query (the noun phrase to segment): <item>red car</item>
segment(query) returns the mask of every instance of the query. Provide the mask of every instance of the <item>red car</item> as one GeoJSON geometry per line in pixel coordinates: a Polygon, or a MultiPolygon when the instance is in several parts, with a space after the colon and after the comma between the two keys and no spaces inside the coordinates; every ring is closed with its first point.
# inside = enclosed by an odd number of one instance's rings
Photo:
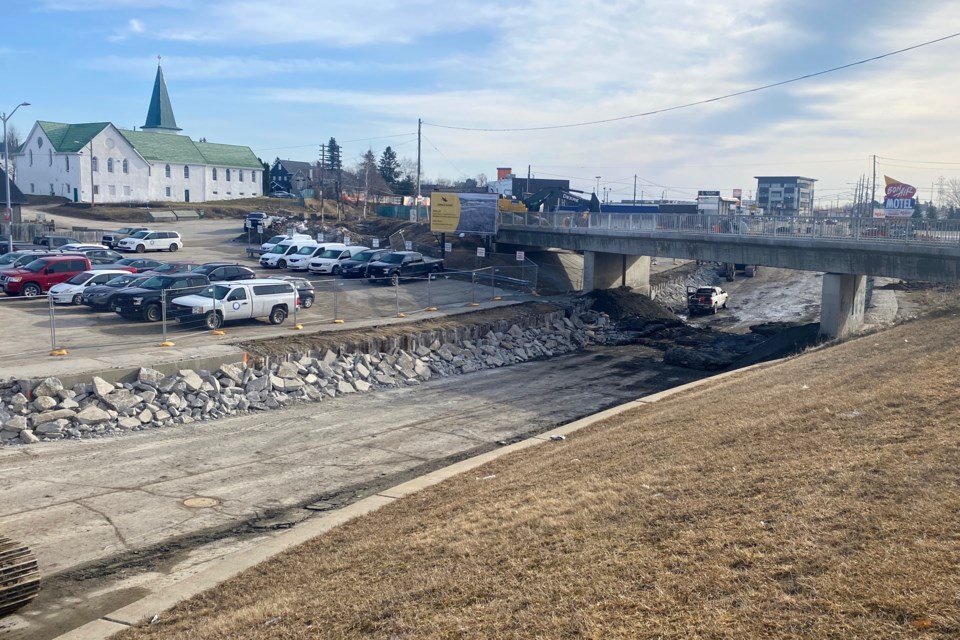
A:
{"type": "Polygon", "coordinates": [[[91,262],[86,256],[72,255],[48,255],[37,259],[20,268],[0,272],[0,285],[8,296],[21,295],[25,297],[35,297],[49,290],[53,285],[63,282],[77,274],[91,269],[91,262]]]}

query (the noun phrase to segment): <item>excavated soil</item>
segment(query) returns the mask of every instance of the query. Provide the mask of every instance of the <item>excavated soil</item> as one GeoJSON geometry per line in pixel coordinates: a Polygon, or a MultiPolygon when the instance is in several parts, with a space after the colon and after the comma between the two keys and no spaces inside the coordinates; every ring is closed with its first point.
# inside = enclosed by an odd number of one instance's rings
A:
{"type": "Polygon", "coordinates": [[[634,316],[650,320],[657,319],[677,321],[677,316],[667,308],[650,298],[634,292],[629,287],[622,287],[617,289],[595,290],[588,293],[582,297],[592,301],[590,308],[595,311],[605,313],[615,322],[619,321],[629,316],[634,316]]]}

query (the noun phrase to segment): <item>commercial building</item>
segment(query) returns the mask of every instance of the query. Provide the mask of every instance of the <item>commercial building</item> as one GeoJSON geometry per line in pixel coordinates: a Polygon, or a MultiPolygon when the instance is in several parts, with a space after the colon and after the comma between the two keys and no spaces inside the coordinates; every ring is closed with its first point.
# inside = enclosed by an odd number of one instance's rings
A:
{"type": "Polygon", "coordinates": [[[758,176],[754,178],[758,181],[756,204],[768,215],[805,216],[813,214],[814,192],[814,184],[817,179],[797,176],[758,176]]]}

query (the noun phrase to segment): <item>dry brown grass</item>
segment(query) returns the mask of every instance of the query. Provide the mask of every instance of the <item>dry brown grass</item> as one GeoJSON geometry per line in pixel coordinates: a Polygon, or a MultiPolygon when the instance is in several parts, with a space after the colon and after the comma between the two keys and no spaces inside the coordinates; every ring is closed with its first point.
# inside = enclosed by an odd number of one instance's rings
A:
{"type": "Polygon", "coordinates": [[[581,431],[564,441],[528,449],[403,500],[286,553],[161,615],[158,624],[126,631],[120,638],[445,638],[955,638],[960,636],[960,398],[957,393],[960,319],[947,313],[704,386],[581,431]]]}

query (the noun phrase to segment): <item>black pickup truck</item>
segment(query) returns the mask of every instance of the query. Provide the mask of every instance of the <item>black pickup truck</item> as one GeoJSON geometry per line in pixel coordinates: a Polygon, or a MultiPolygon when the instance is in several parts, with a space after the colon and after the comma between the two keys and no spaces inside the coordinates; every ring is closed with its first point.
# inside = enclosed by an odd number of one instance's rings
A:
{"type": "Polygon", "coordinates": [[[368,282],[388,282],[393,285],[397,285],[401,279],[418,276],[422,276],[443,271],[443,259],[425,257],[421,253],[409,251],[398,251],[389,253],[368,264],[367,274],[368,282]]]}
{"type": "Polygon", "coordinates": [[[151,277],[137,287],[124,289],[115,294],[111,303],[115,312],[126,319],[156,322],[162,320],[164,291],[166,291],[166,301],[169,309],[171,299],[191,293],[209,283],[208,277],[200,274],[187,272],[168,275],[159,275],[151,277]]]}

